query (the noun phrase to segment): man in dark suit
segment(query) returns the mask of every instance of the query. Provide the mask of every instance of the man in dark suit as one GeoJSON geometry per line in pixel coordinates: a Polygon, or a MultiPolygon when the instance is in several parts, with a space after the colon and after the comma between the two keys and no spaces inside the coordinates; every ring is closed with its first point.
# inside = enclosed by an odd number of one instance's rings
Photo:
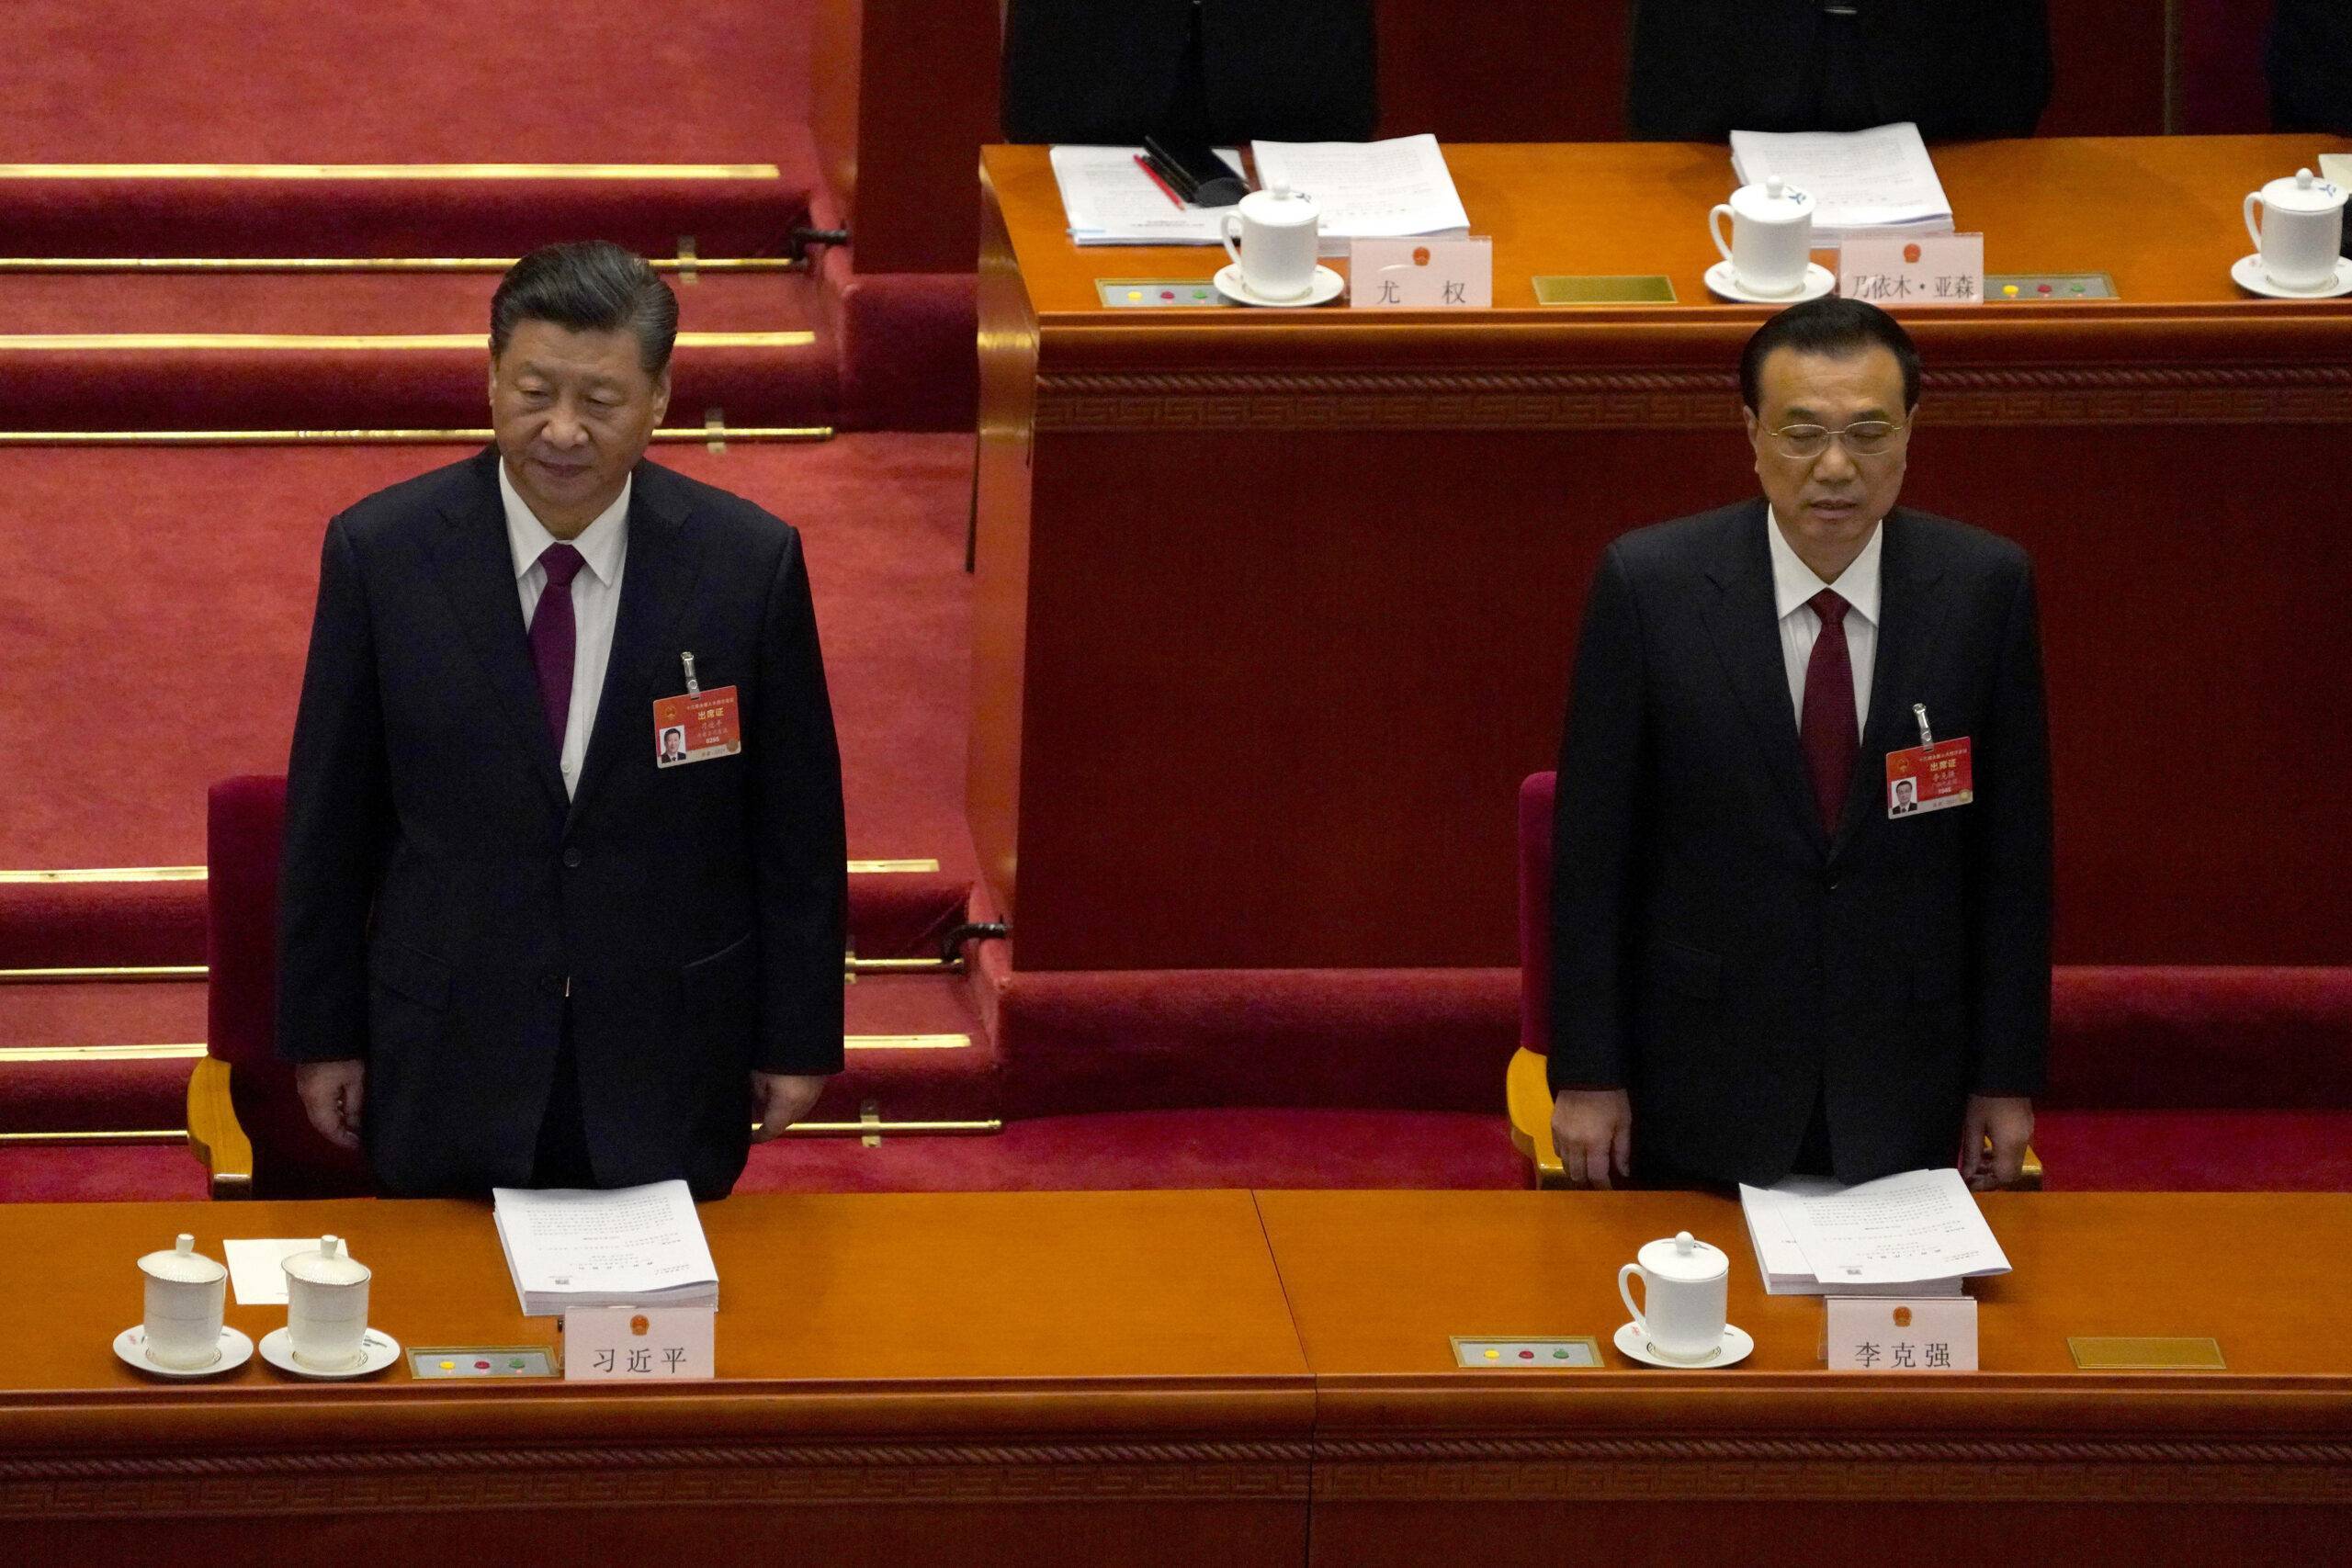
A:
{"type": "Polygon", "coordinates": [[[842,1059],[846,857],[838,757],[806,573],[796,531],[753,504],[642,459],[667,403],[676,300],[640,258],[601,242],[535,252],[508,273],[492,303],[490,387],[495,447],[366,498],[330,523],[291,759],[282,877],[277,1046],[321,1134],[365,1152],[380,1187],[393,1194],[478,1191],[492,1185],[618,1186],[684,1177],[700,1197],[724,1195],[742,1169],[754,1121],[771,1137],[805,1113],[842,1059]],[[649,750],[656,700],[691,692],[716,703],[732,687],[741,751],[662,769],[649,750]]]}
{"type": "Polygon", "coordinates": [[[1621,536],[1600,561],[1585,613],[1556,784],[1551,1077],[1555,1142],[1572,1182],[1771,1183],[1795,1172],[1854,1182],[1954,1159],[1979,1188],[2015,1179],[2030,1137],[2048,1033],[2051,833],[2046,729],[2033,581],[2025,553],[2006,539],[1896,505],[1917,398],[1918,359],[1900,324],[1868,303],[1828,298],[1785,310],[1755,333],[1741,365],[1746,423],[1764,497],[1621,536]],[[1968,742],[1973,801],[1893,816],[1888,754],[1920,747],[1929,727],[1940,745],[1968,742]]]}
{"type": "Polygon", "coordinates": [[[1909,119],[1929,139],[2030,136],[2048,100],[2052,78],[2045,0],[1636,0],[1632,30],[1629,119],[1634,136],[1647,140],[1721,141],[1734,129],[1765,131],[1849,130],[1909,119]]]}

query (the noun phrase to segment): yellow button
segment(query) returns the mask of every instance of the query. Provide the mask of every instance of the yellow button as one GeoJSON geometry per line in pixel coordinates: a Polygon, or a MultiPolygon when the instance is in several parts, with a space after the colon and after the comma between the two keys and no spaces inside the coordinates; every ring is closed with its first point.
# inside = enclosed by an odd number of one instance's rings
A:
{"type": "Polygon", "coordinates": [[[1485,1359],[1499,1359],[1499,1350],[1489,1348],[1484,1352],[1485,1359]]]}
{"type": "Polygon", "coordinates": [[[1140,301],[1144,296],[1140,290],[1129,290],[1126,298],[1131,301],[1140,301]]]}
{"type": "Polygon", "coordinates": [[[439,1368],[444,1371],[454,1370],[456,1363],[452,1360],[445,1359],[439,1362],[439,1368]]]}
{"type": "Polygon", "coordinates": [[[2015,285],[2007,285],[2003,288],[2004,295],[2014,296],[2019,292],[2018,287],[2015,285]]]}

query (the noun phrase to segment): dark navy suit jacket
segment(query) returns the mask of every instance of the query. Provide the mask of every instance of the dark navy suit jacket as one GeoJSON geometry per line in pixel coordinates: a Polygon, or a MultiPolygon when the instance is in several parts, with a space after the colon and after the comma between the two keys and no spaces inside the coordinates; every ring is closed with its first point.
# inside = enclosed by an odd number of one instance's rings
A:
{"type": "Polygon", "coordinates": [[[454,1192],[527,1183],[568,1008],[596,1179],[608,1187],[684,1177],[702,1197],[728,1192],[747,1156],[749,1069],[818,1074],[842,1067],[846,863],[838,752],[797,533],[754,504],[645,461],[635,470],[621,596],[605,684],[575,795],[568,801],[535,680],[491,450],[366,498],[330,524],[291,760],[281,891],[277,1053],[294,1062],[365,1057],[363,1141],[375,1177],[391,1193],[454,1192]],[[741,754],[657,769],[652,703],[684,692],[681,652],[693,652],[701,688],[737,687],[744,738],[741,754]]]}
{"type": "Polygon", "coordinates": [[[1837,1176],[1849,1182],[1954,1160],[1966,1097],[2039,1093],[2048,1037],[2052,836],[2045,710],[2032,574],[2023,550],[1998,536],[1900,507],[1883,522],[1881,615],[1868,718],[1838,829],[1826,833],[1805,772],[1779,636],[1762,499],[1625,535],[1603,554],[1585,614],[1558,772],[1555,849],[1551,1086],[1629,1089],[1635,1166],[1766,1185],[1789,1174],[1817,1096],[1825,1092],[1837,1176]],[[1936,738],[1972,739],[1973,803],[1889,819],[1884,756],[1920,743],[1913,704],[1924,703],[1936,738]]]}

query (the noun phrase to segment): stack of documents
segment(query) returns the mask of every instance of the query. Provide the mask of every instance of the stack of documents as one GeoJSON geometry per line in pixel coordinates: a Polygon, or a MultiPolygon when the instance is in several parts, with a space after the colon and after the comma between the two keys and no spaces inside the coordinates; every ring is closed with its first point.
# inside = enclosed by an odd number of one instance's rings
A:
{"type": "Polygon", "coordinates": [[[1964,1280],[2007,1273],[2011,1268],[1957,1168],[1911,1171],[1849,1188],[1826,1179],[1793,1177],[1770,1189],[1741,1186],[1743,1209],[1768,1294],[1903,1295],[1959,1295],[1964,1280]]]}
{"type": "Polygon", "coordinates": [[[611,1190],[493,1189],[496,1225],[525,1316],[551,1316],[578,1307],[619,1306],[718,1306],[718,1283],[716,1269],[686,1183],[675,1179],[635,1188],[611,1190]]]}
{"type": "MultiPolygon", "coordinates": [[[[1260,189],[1281,184],[1315,198],[1321,211],[1321,232],[1328,254],[1353,239],[1418,236],[1453,237],[1467,233],[1468,220],[1435,137],[1426,134],[1375,142],[1252,142],[1260,189]]],[[[1079,244],[1219,244],[1226,207],[1199,208],[1182,203],[1138,164],[1139,147],[1055,146],[1049,153],[1073,242],[1079,244]]],[[[1217,155],[1238,173],[1243,169],[1238,152],[1220,148],[1217,155]]]]}
{"type": "Polygon", "coordinates": [[[1816,204],[1813,229],[1817,241],[1834,244],[1851,235],[1874,231],[1945,234],[1955,228],[1951,205],[1916,125],[1906,121],[1854,132],[1769,133],[1737,130],[1731,132],[1733,170],[1741,185],[1760,185],[1772,175],[1813,197],[1816,204]]]}

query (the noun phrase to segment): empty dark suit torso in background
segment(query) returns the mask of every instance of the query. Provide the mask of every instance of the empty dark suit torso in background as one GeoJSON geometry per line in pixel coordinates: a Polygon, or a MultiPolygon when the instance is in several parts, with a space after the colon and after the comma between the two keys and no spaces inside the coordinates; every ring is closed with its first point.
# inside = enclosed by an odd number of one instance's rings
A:
{"type": "Polygon", "coordinates": [[[2045,0],[1853,0],[1851,18],[1826,17],[1820,0],[1634,0],[1627,118],[1635,136],[1646,140],[1720,141],[1735,129],[1768,131],[1860,129],[1864,125],[1913,120],[1929,139],[2030,136],[2050,96],[2051,67],[2045,0]],[[1853,123],[1823,123],[1823,105],[1852,110],[1837,118],[1853,123]]]}
{"type": "Polygon", "coordinates": [[[1763,500],[1628,534],[1603,555],[1586,612],[1557,777],[1554,900],[1552,1088],[1625,1088],[1632,1097],[1634,1169],[1769,1184],[1789,1174],[1817,1098],[1824,1098],[1837,1176],[1847,1182],[1953,1160],[1968,1095],[2031,1095],[2041,1089],[2048,1028],[2050,829],[2046,725],[2031,572],[2022,550],[1997,536],[1899,507],[1883,521],[1881,615],[1868,716],[1838,832],[1826,835],[1806,779],[1778,628],[1763,500]],[[1920,743],[1912,704],[1925,703],[1937,739],[1972,739],[1974,803],[1888,819],[1884,756],[1920,743]]]}
{"type": "Polygon", "coordinates": [[[331,523],[289,775],[282,900],[278,1054],[293,1062],[366,1057],[363,1144],[379,1184],[390,1193],[451,1192],[527,1183],[568,1009],[588,1149],[601,1186],[684,1177],[703,1197],[729,1190],[747,1156],[750,1070],[822,1074],[841,1069],[846,867],[839,761],[798,535],[758,506],[645,461],[635,468],[625,570],[608,671],[576,795],[568,806],[526,641],[492,450],[367,498],[331,523]],[[657,769],[653,701],[684,692],[681,651],[692,651],[702,689],[739,688],[742,753],[657,769]]]}

